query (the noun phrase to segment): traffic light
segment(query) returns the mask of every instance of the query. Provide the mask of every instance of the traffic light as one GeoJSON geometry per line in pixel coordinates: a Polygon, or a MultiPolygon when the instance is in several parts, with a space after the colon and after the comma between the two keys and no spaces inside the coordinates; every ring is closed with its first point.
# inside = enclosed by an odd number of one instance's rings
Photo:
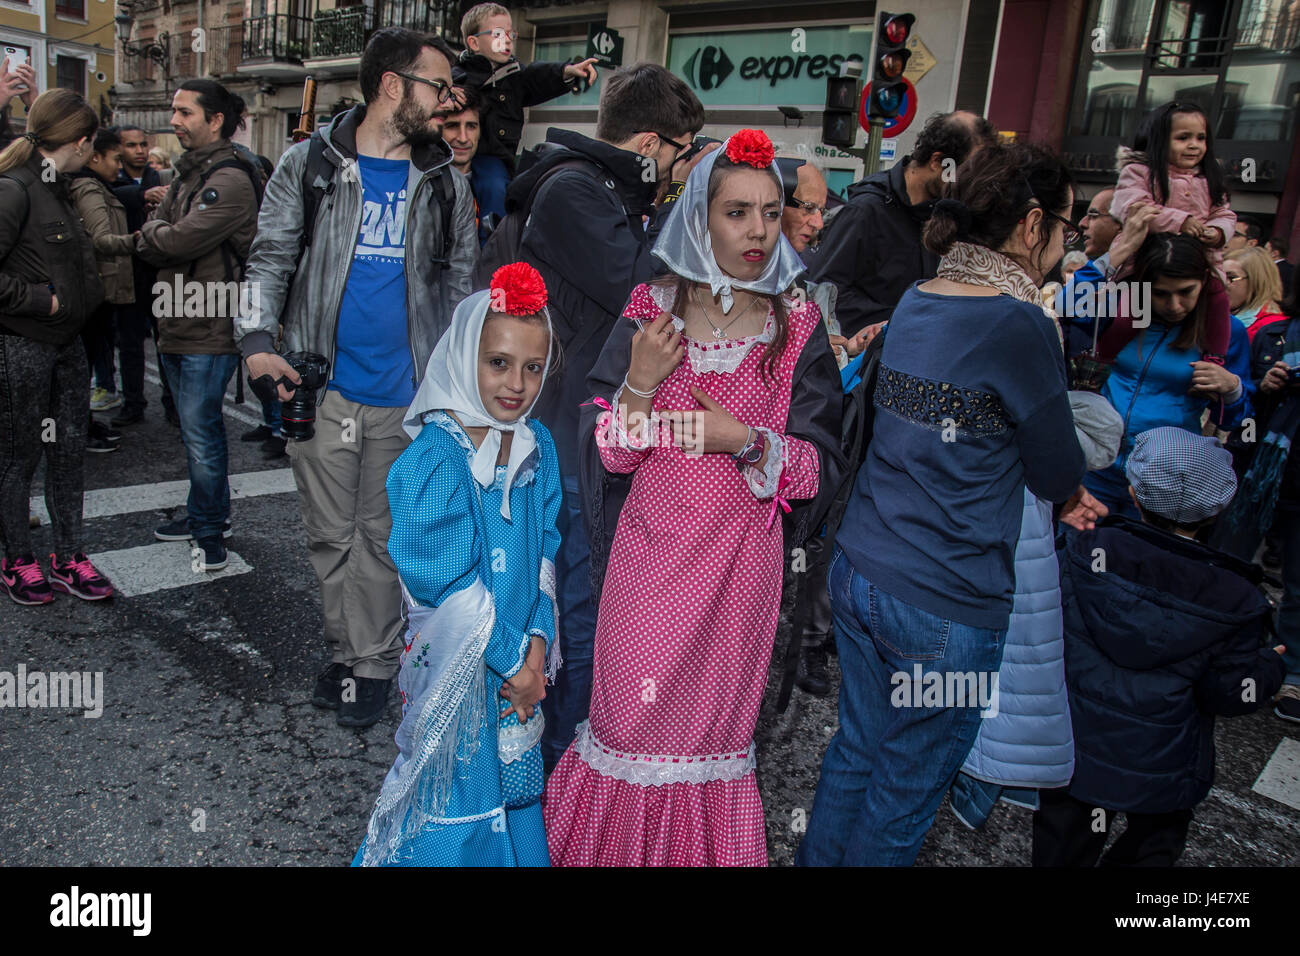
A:
{"type": "Polygon", "coordinates": [[[880,12],[877,19],[876,48],[871,80],[871,93],[868,105],[868,118],[889,119],[897,116],[902,106],[906,88],[903,76],[910,54],[906,46],[916,19],[913,14],[895,14],[880,12]]]}
{"type": "Polygon", "coordinates": [[[856,138],[858,123],[859,76],[829,76],[827,80],[826,104],[823,114],[822,143],[841,148],[853,147],[856,138]]]}

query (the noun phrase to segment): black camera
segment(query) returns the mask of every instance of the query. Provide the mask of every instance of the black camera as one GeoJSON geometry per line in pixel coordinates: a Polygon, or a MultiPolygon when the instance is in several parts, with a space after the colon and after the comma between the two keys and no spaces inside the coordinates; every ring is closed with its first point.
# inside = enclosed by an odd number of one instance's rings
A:
{"type": "Polygon", "coordinates": [[[714,143],[720,143],[723,141],[700,134],[695,137],[688,149],[683,152],[681,156],[674,160],[674,167],[677,163],[688,161],[692,158],[697,155],[708,145],[714,143]]]}
{"type": "Polygon", "coordinates": [[[314,437],[314,425],[317,401],[317,391],[328,383],[329,360],[315,352],[291,352],[282,357],[297,372],[301,379],[291,398],[283,402],[281,415],[284,436],[295,441],[308,441],[314,437]]]}

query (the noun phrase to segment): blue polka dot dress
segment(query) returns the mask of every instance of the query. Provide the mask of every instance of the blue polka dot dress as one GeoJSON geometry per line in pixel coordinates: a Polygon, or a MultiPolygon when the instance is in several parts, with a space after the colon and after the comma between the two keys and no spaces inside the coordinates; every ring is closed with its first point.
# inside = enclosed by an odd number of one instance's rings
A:
{"type": "MultiPolygon", "coordinates": [[[[502,684],[521,668],[533,634],[546,639],[549,660],[556,640],[556,605],[544,582],[554,580],[553,563],[560,541],[556,523],[562,499],[554,441],[541,423],[529,422],[538,443],[531,460],[520,471],[511,487],[510,521],[500,516],[506,469],[498,466],[493,487],[478,487],[469,470],[475,446],[451,416],[434,411],[419,436],[394,463],[386,481],[394,524],[388,546],[408,594],[422,607],[437,607],[450,597],[482,581],[491,595],[496,617],[485,649],[482,686],[470,688],[491,717],[483,721],[473,757],[458,761],[446,809],[403,844],[386,865],[427,866],[548,866],[549,860],[540,803],[544,783],[539,742],[544,722],[540,705],[522,726],[514,713],[502,718],[510,703],[499,694],[502,684]]],[[[399,683],[439,651],[424,636],[407,633],[399,683]]],[[[397,736],[399,754],[388,779],[392,780],[419,741],[404,739],[405,720],[397,736]]],[[[364,841],[352,864],[359,865],[365,849],[364,841]]],[[[404,690],[404,717],[412,705],[404,690]]]]}

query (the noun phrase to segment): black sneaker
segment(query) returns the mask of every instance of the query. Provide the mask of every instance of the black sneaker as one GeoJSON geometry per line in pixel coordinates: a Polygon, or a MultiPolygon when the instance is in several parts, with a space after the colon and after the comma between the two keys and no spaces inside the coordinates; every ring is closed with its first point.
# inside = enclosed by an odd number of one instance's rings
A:
{"type": "Polygon", "coordinates": [[[264,441],[272,437],[272,431],[269,426],[263,424],[241,434],[240,440],[244,442],[259,442],[264,441]]]}
{"type": "Polygon", "coordinates": [[[1290,722],[1300,723],[1300,685],[1290,684],[1284,684],[1274,700],[1274,712],[1277,717],[1290,722]]]}
{"type": "Polygon", "coordinates": [[[92,418],[88,428],[88,439],[97,439],[114,443],[120,442],[122,434],[99,421],[92,418]]]}
{"type": "Polygon", "coordinates": [[[119,446],[113,442],[99,437],[88,436],[86,441],[85,450],[90,453],[109,453],[117,451],[119,446]]]}
{"type": "Polygon", "coordinates": [[[312,698],[312,704],[319,708],[330,710],[338,710],[341,704],[342,690],[342,681],[348,678],[352,678],[352,668],[342,663],[333,662],[317,676],[312,698]]]}
{"type": "Polygon", "coordinates": [[[220,537],[214,536],[197,540],[196,545],[199,552],[195,566],[196,570],[213,571],[224,569],[228,563],[228,555],[220,537]]]}
{"type": "Polygon", "coordinates": [[[265,441],[261,447],[263,458],[269,460],[286,457],[286,438],[273,436],[265,441]]]}
{"type": "MultiPolygon", "coordinates": [[[[182,517],[155,529],[154,536],[158,541],[180,541],[191,540],[193,536],[189,533],[187,517],[182,517]]],[[[227,539],[231,538],[233,534],[231,523],[228,521],[223,524],[222,538],[227,539]]]]}
{"type": "Polygon", "coordinates": [[[828,652],[824,638],[813,645],[804,644],[801,649],[801,654],[796,677],[796,685],[807,693],[820,698],[829,696],[831,688],[828,670],[828,652]]]}
{"type": "Polygon", "coordinates": [[[144,420],[144,409],[124,409],[122,412],[110,419],[110,425],[116,427],[120,427],[132,425],[140,422],[144,420]]]}
{"type": "Polygon", "coordinates": [[[376,679],[355,676],[355,701],[341,700],[337,722],[341,726],[357,728],[369,727],[379,721],[385,715],[391,679],[376,679]]]}

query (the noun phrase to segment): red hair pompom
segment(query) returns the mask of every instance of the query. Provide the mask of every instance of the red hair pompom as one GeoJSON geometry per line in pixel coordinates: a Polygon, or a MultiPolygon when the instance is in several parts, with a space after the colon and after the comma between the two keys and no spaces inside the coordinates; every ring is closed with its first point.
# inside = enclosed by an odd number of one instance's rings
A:
{"type": "Polygon", "coordinates": [[[492,311],[515,316],[526,316],[540,311],[547,303],[547,291],[542,277],[536,269],[526,262],[516,262],[502,266],[493,273],[490,284],[490,307],[492,311]]]}
{"type": "Polygon", "coordinates": [[[748,129],[741,129],[727,140],[726,155],[734,163],[744,163],[760,169],[766,169],[772,165],[774,158],[774,147],[769,137],[762,130],[748,129]]]}

